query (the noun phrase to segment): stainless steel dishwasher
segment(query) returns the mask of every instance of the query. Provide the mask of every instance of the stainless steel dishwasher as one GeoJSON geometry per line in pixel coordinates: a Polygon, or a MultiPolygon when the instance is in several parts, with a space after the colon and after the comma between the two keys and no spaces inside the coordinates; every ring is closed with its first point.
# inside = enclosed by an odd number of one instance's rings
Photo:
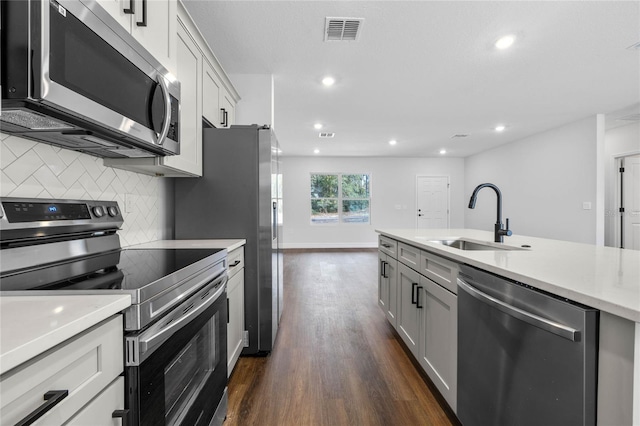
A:
{"type": "Polygon", "coordinates": [[[483,425],[596,425],[597,348],[599,311],[546,293],[466,265],[461,265],[458,286],[458,386],[457,415],[464,426],[483,425]]]}

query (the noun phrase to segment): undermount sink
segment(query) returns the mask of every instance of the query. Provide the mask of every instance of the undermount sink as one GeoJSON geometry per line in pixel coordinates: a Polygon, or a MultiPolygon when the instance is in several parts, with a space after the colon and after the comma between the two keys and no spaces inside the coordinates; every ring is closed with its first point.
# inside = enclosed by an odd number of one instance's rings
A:
{"type": "Polygon", "coordinates": [[[432,240],[428,242],[439,244],[450,247],[462,250],[473,251],[481,251],[524,250],[524,248],[509,246],[504,246],[497,243],[495,244],[477,242],[463,239],[451,239],[447,240],[432,240]]]}

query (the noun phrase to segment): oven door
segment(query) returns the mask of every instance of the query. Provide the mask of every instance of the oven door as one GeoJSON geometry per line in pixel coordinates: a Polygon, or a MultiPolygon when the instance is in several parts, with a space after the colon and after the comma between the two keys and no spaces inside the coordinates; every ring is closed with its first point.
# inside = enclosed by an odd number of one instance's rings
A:
{"type": "Polygon", "coordinates": [[[126,337],[127,355],[126,380],[128,392],[127,407],[130,411],[130,419],[133,425],[209,425],[225,393],[227,383],[226,344],[227,309],[226,286],[226,272],[210,283],[144,332],[126,337]]]}

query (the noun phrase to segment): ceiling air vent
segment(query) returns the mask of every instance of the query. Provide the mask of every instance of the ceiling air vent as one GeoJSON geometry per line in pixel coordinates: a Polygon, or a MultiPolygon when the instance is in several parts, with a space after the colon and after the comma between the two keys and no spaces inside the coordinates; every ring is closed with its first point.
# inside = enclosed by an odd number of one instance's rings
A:
{"type": "Polygon", "coordinates": [[[634,122],[640,121],[640,114],[632,114],[621,117],[619,117],[615,120],[619,121],[623,121],[634,122]]]}
{"type": "Polygon", "coordinates": [[[455,135],[451,136],[451,139],[464,138],[468,137],[470,135],[466,134],[453,134],[455,135]]]}
{"type": "Polygon", "coordinates": [[[360,32],[364,19],[365,18],[338,18],[326,17],[325,24],[325,41],[357,41],[359,37],[360,32]]]}
{"type": "Polygon", "coordinates": [[[319,135],[320,138],[333,138],[335,135],[335,133],[331,132],[320,132],[319,135]]]}

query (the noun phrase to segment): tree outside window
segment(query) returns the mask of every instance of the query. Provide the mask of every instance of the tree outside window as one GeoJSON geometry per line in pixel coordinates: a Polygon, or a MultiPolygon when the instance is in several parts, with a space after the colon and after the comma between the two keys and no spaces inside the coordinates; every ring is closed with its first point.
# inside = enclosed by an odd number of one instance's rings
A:
{"type": "Polygon", "coordinates": [[[370,174],[339,174],[312,174],[310,179],[311,195],[311,224],[319,224],[356,223],[370,223],[370,174]]]}

